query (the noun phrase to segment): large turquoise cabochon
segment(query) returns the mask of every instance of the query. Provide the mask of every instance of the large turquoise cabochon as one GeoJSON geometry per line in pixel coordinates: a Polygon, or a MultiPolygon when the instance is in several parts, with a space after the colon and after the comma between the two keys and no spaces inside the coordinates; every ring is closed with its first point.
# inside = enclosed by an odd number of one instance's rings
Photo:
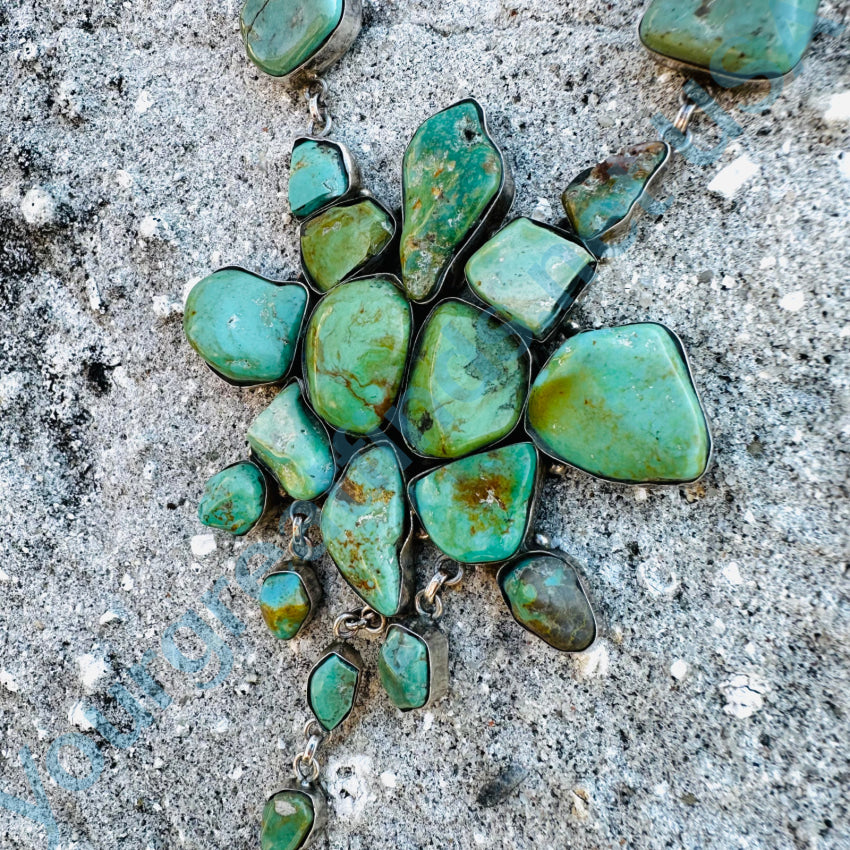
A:
{"type": "Polygon", "coordinates": [[[423,707],[428,700],[430,675],[428,649],[424,640],[406,629],[394,624],[388,630],[378,658],[378,669],[381,682],[394,705],[403,710],[409,710],[423,707]]]}
{"type": "Polygon", "coordinates": [[[198,515],[201,522],[210,527],[223,529],[237,536],[247,533],[261,517],[265,506],[266,494],[265,478],[259,468],[250,462],[242,462],[233,465],[215,474],[206,482],[203,495],[198,508],[198,515]]]}
{"type": "Polygon", "coordinates": [[[296,790],[284,790],[275,794],[267,801],[263,811],[261,829],[261,850],[300,850],[313,825],[315,816],[312,802],[309,796],[296,790]]]}
{"type": "Polygon", "coordinates": [[[346,718],[353,706],[360,674],[358,668],[334,652],[331,652],[324,657],[313,670],[308,681],[308,702],[317,719],[325,730],[332,731],[346,718]]]}

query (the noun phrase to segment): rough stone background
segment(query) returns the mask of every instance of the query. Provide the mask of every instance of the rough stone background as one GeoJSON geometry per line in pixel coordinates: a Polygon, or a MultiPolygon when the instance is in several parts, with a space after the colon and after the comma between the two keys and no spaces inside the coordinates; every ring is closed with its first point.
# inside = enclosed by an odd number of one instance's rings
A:
{"type": "MultiPolygon", "coordinates": [[[[446,600],[452,684],[449,698],[425,714],[397,714],[372,675],[354,722],[326,751],[331,818],[325,848],[848,848],[848,429],[850,129],[849,4],[825,1],[822,26],[801,74],[769,109],[753,109],[764,95],[718,95],[743,132],[710,166],[677,161],[666,183],[674,203],[662,219],[643,218],[636,246],[604,266],[576,318],[592,327],[652,318],[670,324],[685,340],[716,438],[716,462],[701,487],[629,490],[575,474],[547,481],[537,528],[583,562],[605,631],[596,651],[576,659],[560,657],[521,631],[508,617],[488,569],[477,570],[446,600]],[[487,781],[525,774],[518,787],[490,808],[476,802],[487,781]]],[[[233,583],[234,561],[248,542],[206,537],[194,514],[204,478],[243,454],[243,431],[272,393],[229,389],[202,366],[182,338],[181,304],[187,285],[221,264],[238,263],[279,278],[297,275],[297,240],[285,201],[289,144],[307,122],[303,100],[253,70],[241,51],[235,2],[7,0],[0,8],[0,310],[1,722],[0,790],[32,801],[18,752],[29,747],[67,848],[254,848],[263,796],[287,771],[308,713],[302,695],[306,672],[329,637],[333,615],[354,601],[327,560],[319,568],[330,602],[304,638],[283,646],[266,637],[254,603],[233,583]],[[88,729],[105,757],[103,775],[85,792],[63,790],[48,775],[44,755],[57,735],[87,729],[81,707],[95,704],[117,723],[127,716],[103,695],[180,618],[221,575],[232,581],[222,598],[248,626],[241,638],[227,636],[235,663],[222,684],[204,691],[158,656],[149,668],[173,697],[131,748],[120,752],[88,729]]],[[[557,216],[559,192],[576,172],[625,144],[654,137],[652,115],[674,115],[681,78],[645,57],[634,36],[641,4],[518,0],[366,2],[364,31],[349,55],[328,74],[338,137],[352,148],[374,193],[395,206],[400,202],[399,162],[407,140],[427,114],[470,92],[480,99],[517,178],[516,212],[529,213],[544,198],[557,216]]],[[[0,846],[46,848],[45,830],[0,806],[0,846]]],[[[719,141],[709,120],[694,125],[702,147],[719,141]]],[[[77,776],[88,769],[69,749],[61,763],[77,776]]],[[[423,578],[434,562],[427,547],[420,558],[423,578]]],[[[254,538],[280,543],[271,525],[254,538]]]]}

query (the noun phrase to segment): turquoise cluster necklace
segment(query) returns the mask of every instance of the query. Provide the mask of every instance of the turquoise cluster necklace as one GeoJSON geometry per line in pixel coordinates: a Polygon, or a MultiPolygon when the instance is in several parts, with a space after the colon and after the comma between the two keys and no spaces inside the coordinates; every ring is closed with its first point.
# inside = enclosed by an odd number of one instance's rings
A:
{"type": "MultiPolygon", "coordinates": [[[[361,27],[361,0],[246,0],[240,26],[249,58],[265,72],[303,87],[311,110],[310,131],[292,144],[289,207],[298,221],[303,281],[274,281],[235,266],[214,271],[190,290],[183,320],[190,345],[222,379],[237,386],[281,385],[278,394],[247,428],[250,456],[227,467],[208,480],[198,509],[202,523],[244,536],[284,499],[292,522],[291,557],[264,577],[258,599],[265,623],[274,637],[288,641],[303,631],[321,601],[322,587],[310,563],[317,553],[306,531],[317,525],[327,552],[362,604],[335,617],[335,640],[314,665],[307,682],[307,701],[314,716],[305,727],[306,747],[294,758],[292,779],[268,798],[262,816],[262,850],[299,850],[320,832],[327,816],[317,751],[353,711],[365,667],[353,641],[364,634],[382,639],[377,672],[390,700],[404,712],[441,700],[448,687],[448,642],[436,624],[443,610],[442,592],[460,583],[465,567],[491,564],[508,610],[518,624],[560,652],[584,652],[597,640],[597,626],[579,563],[529,537],[542,475],[555,465],[623,484],[683,485],[697,481],[710,466],[712,439],[681,341],[667,326],[651,322],[580,331],[564,323],[613,243],[627,233],[634,213],[653,206],[653,192],[675,151],[690,144],[688,125],[699,105],[699,86],[691,86],[666,137],[635,145],[579,174],[562,193],[566,219],[556,226],[533,216],[504,221],[513,200],[512,176],[477,100],[466,98],[425,119],[408,144],[402,166],[403,205],[400,218],[363,188],[356,163],[347,147],[331,139],[323,72],[347,51],[361,27]],[[414,544],[427,537],[443,555],[433,576],[417,593],[414,544]],[[538,345],[560,332],[567,337],[544,363],[538,345]]],[[[732,0],[651,0],[640,24],[640,40],[660,61],[731,87],[758,80],[774,84],[794,71],[811,38],[818,6],[813,0],[736,2],[732,0]]]]}

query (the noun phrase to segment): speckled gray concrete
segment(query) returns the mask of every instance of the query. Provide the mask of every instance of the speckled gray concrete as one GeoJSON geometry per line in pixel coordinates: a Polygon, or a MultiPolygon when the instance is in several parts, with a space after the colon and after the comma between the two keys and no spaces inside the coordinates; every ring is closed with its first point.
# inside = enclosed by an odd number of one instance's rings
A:
{"type": "MultiPolygon", "coordinates": [[[[605,629],[596,651],[576,660],[559,657],[510,621],[489,571],[479,570],[446,598],[452,684],[448,699],[425,713],[397,714],[372,675],[353,723],[326,751],[331,818],[325,848],[848,848],[848,455],[850,112],[847,3],[831,2],[802,74],[767,112],[742,112],[762,95],[720,97],[744,131],[711,166],[677,161],[666,184],[675,201],[663,219],[643,218],[636,247],[604,266],[576,317],[593,326],[647,319],[665,321],[683,337],[715,431],[716,461],[704,484],[688,489],[623,489],[573,474],[547,481],[537,527],[582,561],[605,629]],[[512,767],[528,773],[517,789],[491,808],[475,802],[484,783],[512,767]]],[[[280,646],[265,634],[256,606],[233,582],[234,561],[249,541],[204,537],[194,514],[203,479],[243,454],[245,428],[272,393],[229,389],[204,368],[182,338],[180,315],[185,286],[222,263],[240,263],[277,278],[296,274],[298,249],[285,198],[289,144],[305,123],[304,102],[249,67],[239,44],[236,2],[140,0],[122,4],[23,0],[1,9],[0,297],[2,301],[0,468],[2,634],[0,791],[33,801],[18,754],[29,747],[66,848],[255,848],[263,794],[286,774],[306,717],[304,676],[330,635],[332,616],[354,600],[327,560],[319,568],[330,602],[302,639],[280,646]],[[56,736],[87,728],[82,705],[106,706],[102,694],[190,608],[203,612],[234,650],[233,668],[222,684],[204,691],[158,656],[149,669],[175,699],[165,711],[144,700],[155,721],[123,752],[86,730],[105,756],[103,774],[88,791],[71,793],[50,780],[44,756],[56,736]],[[222,575],[232,583],[222,597],[248,628],[233,638],[206,612],[199,598],[222,575]]],[[[559,194],[574,173],[624,144],[653,137],[652,115],[674,115],[680,78],[653,65],[636,43],[637,0],[617,4],[418,0],[367,4],[364,32],[343,62],[329,74],[338,138],[352,147],[375,194],[398,206],[400,162],[406,141],[424,116],[465,94],[480,98],[517,177],[517,212],[529,214],[542,197],[557,211],[559,194]]],[[[46,848],[45,830],[0,806],[2,847],[46,848]]],[[[700,143],[718,138],[704,118],[695,125],[700,143]]],[[[63,763],[76,776],[88,770],[83,760],[63,763]]],[[[420,574],[433,566],[434,551],[425,549],[420,574]]],[[[252,539],[280,541],[268,527],[252,539]]]]}

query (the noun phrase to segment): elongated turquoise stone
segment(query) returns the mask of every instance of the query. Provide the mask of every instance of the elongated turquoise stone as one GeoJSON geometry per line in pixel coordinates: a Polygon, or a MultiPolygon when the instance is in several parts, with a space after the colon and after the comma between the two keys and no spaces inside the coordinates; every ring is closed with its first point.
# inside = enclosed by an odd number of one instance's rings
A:
{"type": "Polygon", "coordinates": [[[260,608],[265,624],[274,636],[282,640],[288,640],[296,636],[309,615],[311,606],[310,599],[300,576],[295,572],[281,572],[268,575],[262,585],[259,598],[260,608]]]}
{"type": "Polygon", "coordinates": [[[403,226],[400,251],[403,283],[410,298],[416,301],[428,300],[436,291],[443,271],[474,228],[501,187],[504,168],[501,154],[487,134],[482,110],[475,101],[464,100],[430,117],[419,127],[405,152],[403,163],[403,226]]]}
{"type": "Polygon", "coordinates": [[[201,522],[210,527],[223,529],[237,536],[246,534],[261,518],[265,504],[266,492],[265,481],[261,471],[251,462],[243,462],[228,467],[212,476],[205,484],[204,492],[198,507],[198,515],[201,522]]]}
{"type": "Polygon", "coordinates": [[[472,291],[507,321],[515,323],[541,339],[552,329],[562,314],[571,308],[584,283],[593,273],[595,258],[581,246],[526,218],[518,218],[501,230],[472,256],[466,266],[466,277],[472,291]]]}
{"type": "Polygon", "coordinates": [[[817,16],[818,0],[746,0],[651,0],[640,24],[640,37],[646,47],[663,56],[729,77],[740,78],[776,78],[790,72],[800,61],[811,40],[817,16]]]}
{"type": "Polygon", "coordinates": [[[563,206],[574,231],[582,238],[589,241],[597,238],[626,218],[649,182],[667,156],[668,148],[662,141],[638,144],[618,155],[607,159],[578,175],[569,185],[562,195],[563,206]]]}
{"type": "Polygon", "coordinates": [[[706,469],[710,447],[709,430],[680,347],[671,332],[659,324],[646,323],[579,333],[566,341],[552,356],[537,377],[531,389],[527,415],[529,429],[544,450],[563,461],[598,476],[628,483],[682,483],[698,479],[706,469]]]}
{"type": "Polygon", "coordinates": [[[293,148],[291,159],[288,195],[291,212],[298,218],[303,218],[341,197],[349,190],[350,180],[340,145],[329,140],[299,139],[293,148]]]}
{"type": "Polygon", "coordinates": [[[334,427],[357,434],[366,434],[379,428],[395,401],[402,381],[407,357],[412,319],[410,305],[398,287],[386,276],[351,281],[338,286],[321,299],[309,321],[305,338],[305,371],[310,398],[315,411],[334,427]]]}
{"type": "Polygon", "coordinates": [[[447,556],[462,563],[484,563],[503,560],[515,554],[525,537],[534,490],[537,462],[536,450],[530,442],[507,446],[452,462],[418,479],[412,489],[412,501],[425,530],[435,545],[447,556]]]}
{"type": "Polygon", "coordinates": [[[420,335],[408,383],[401,404],[400,427],[409,445],[422,455],[441,458],[458,457],[483,447],[507,435],[519,419],[526,394],[529,372],[527,349],[517,335],[506,325],[478,309],[460,301],[448,300],[434,309],[420,335]]]}
{"type": "Polygon", "coordinates": [[[299,850],[313,825],[315,816],[312,802],[309,796],[296,790],[285,790],[277,793],[268,800],[263,811],[261,827],[261,850],[299,850]]]}
{"type": "Polygon", "coordinates": [[[359,676],[359,669],[332,651],[322,659],[313,670],[308,681],[308,702],[318,721],[326,731],[332,731],[345,719],[353,707],[359,676]]]}
{"type": "Polygon", "coordinates": [[[428,701],[430,677],[428,651],[425,643],[422,639],[397,625],[390,625],[378,657],[378,669],[381,682],[394,705],[403,710],[415,709],[424,706],[428,701]]]}
{"type": "Polygon", "coordinates": [[[292,382],[277,394],[269,406],[255,418],[247,433],[248,442],[256,457],[267,467],[286,493],[296,499],[311,500],[325,492],[331,484],[335,473],[335,463],[327,435],[319,420],[305,407],[298,382],[292,382]]]}
{"type": "Polygon", "coordinates": [[[580,584],[575,568],[565,560],[554,555],[536,553],[520,559],[515,565],[499,572],[500,587],[514,617],[524,627],[558,650],[566,652],[578,652],[587,649],[597,636],[592,609],[580,584]]]}
{"type": "Polygon", "coordinates": [[[239,383],[261,383],[277,381],[285,375],[290,367],[308,297],[302,286],[294,284],[279,285],[245,271],[234,269],[223,269],[203,278],[190,291],[184,311],[184,330],[189,343],[204,360],[224,377],[239,383]]]}
{"type": "Polygon", "coordinates": [[[363,600],[381,614],[391,616],[399,612],[402,587],[402,573],[398,552],[405,530],[406,514],[403,479],[395,453],[388,445],[375,445],[354,456],[346,471],[328,495],[321,516],[322,538],[341,574],[363,600]]]}
{"type": "Polygon", "coordinates": [[[327,291],[369,264],[389,245],[394,233],[394,223],[392,217],[372,199],[364,199],[354,203],[330,207],[304,222],[301,231],[301,252],[304,269],[311,280],[321,291],[327,291]]]}
{"type": "Polygon", "coordinates": [[[284,76],[295,70],[314,55],[340,23],[343,11],[343,0],[246,0],[239,17],[242,36],[249,58],[264,72],[273,76],[284,76]]]}

